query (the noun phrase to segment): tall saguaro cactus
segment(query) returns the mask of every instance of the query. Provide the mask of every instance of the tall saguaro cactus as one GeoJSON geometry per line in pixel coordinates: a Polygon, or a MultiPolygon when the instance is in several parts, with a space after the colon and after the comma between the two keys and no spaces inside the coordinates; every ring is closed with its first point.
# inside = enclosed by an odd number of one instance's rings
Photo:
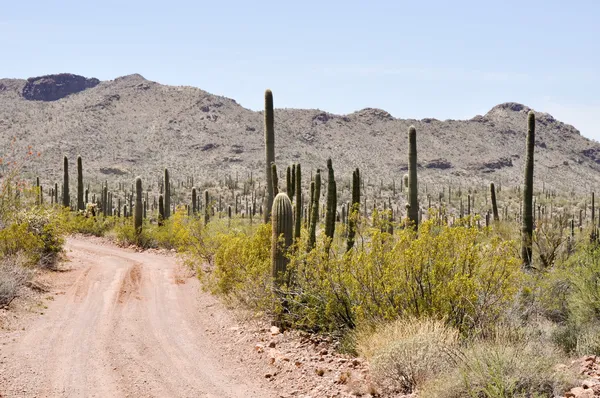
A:
{"type": "Polygon", "coordinates": [[[286,193],[279,193],[274,200],[272,208],[272,273],[276,286],[282,285],[285,276],[289,260],[286,254],[289,247],[291,246],[293,237],[293,212],[291,202],[286,193]]]}
{"type": "Polygon", "coordinates": [[[85,210],[84,197],[83,171],[82,166],[82,160],[81,156],[78,156],[77,161],[77,173],[78,177],[77,184],[77,210],[85,210]]]}
{"type": "Polygon", "coordinates": [[[205,215],[204,213],[205,224],[206,226],[209,222],[210,218],[210,209],[209,194],[208,190],[205,190],[204,194],[205,198],[204,205],[205,215]]]}
{"type": "Polygon", "coordinates": [[[414,126],[410,126],[408,134],[409,142],[409,147],[408,156],[409,160],[408,165],[408,186],[409,194],[408,192],[409,200],[408,217],[409,221],[416,230],[418,227],[418,217],[419,213],[418,204],[418,193],[417,170],[417,151],[416,130],[414,126]]]}
{"type": "Polygon", "coordinates": [[[352,200],[351,207],[348,212],[348,230],[347,247],[347,251],[351,250],[354,245],[354,240],[356,232],[358,215],[360,214],[360,173],[357,167],[353,173],[352,186],[352,200]]]}
{"type": "Polygon", "coordinates": [[[315,177],[314,184],[313,202],[311,206],[310,224],[309,229],[308,251],[310,251],[314,248],[316,241],[316,229],[319,219],[319,204],[321,184],[321,180],[320,169],[317,169],[315,177]]]}
{"type": "Polygon", "coordinates": [[[69,184],[68,164],[68,160],[67,156],[64,156],[63,165],[63,194],[62,203],[63,207],[70,207],[69,184]]]}
{"type": "Polygon", "coordinates": [[[521,256],[525,267],[530,267],[532,262],[533,219],[533,185],[534,163],[535,129],[535,114],[531,110],[528,114],[528,128],[526,144],[526,155],[524,175],[523,204],[522,231],[522,239],[521,256]]]}
{"type": "Polygon", "coordinates": [[[170,181],[168,169],[165,168],[164,173],[164,197],[165,215],[165,219],[169,219],[171,212],[171,208],[170,181]]]}
{"type": "Polygon", "coordinates": [[[275,161],[274,138],[274,124],[273,95],[271,90],[267,89],[265,92],[265,144],[266,166],[266,199],[264,215],[264,222],[267,223],[270,221],[272,207],[274,194],[273,189],[272,173],[271,166],[275,161]]]}
{"type": "Polygon", "coordinates": [[[328,173],[328,185],[326,209],[325,231],[325,235],[331,240],[333,240],[335,230],[335,226],[337,203],[337,198],[336,183],[334,175],[334,171],[332,165],[332,160],[328,159],[327,163],[328,173]]]}
{"type": "Polygon", "coordinates": [[[197,191],[195,187],[193,187],[192,190],[192,215],[194,215],[195,216],[197,212],[197,191]]]}
{"type": "Polygon", "coordinates": [[[492,205],[493,219],[495,222],[499,222],[499,217],[497,204],[495,187],[494,182],[490,183],[490,193],[492,205]]]}
{"type": "Polygon", "coordinates": [[[164,206],[164,202],[163,195],[161,194],[159,195],[158,206],[159,213],[158,218],[158,225],[161,226],[163,225],[164,221],[164,212],[165,214],[164,206]]]}
{"type": "Polygon", "coordinates": [[[301,175],[301,165],[298,163],[293,169],[294,182],[295,186],[294,188],[295,198],[295,225],[294,236],[297,241],[301,235],[302,209],[302,198],[301,175]]]}
{"type": "Polygon", "coordinates": [[[142,230],[143,215],[142,190],[142,181],[140,177],[136,177],[135,183],[136,191],[135,209],[134,218],[134,223],[136,234],[139,236],[142,230]]]}

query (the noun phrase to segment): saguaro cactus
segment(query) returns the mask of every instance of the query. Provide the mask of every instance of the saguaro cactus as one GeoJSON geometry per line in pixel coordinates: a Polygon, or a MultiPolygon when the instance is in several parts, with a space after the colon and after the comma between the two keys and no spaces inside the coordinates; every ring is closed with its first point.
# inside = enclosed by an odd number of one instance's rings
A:
{"type": "Polygon", "coordinates": [[[159,195],[158,206],[159,213],[158,218],[158,225],[161,226],[163,225],[164,221],[164,214],[165,210],[164,205],[164,199],[162,194],[159,195]]]}
{"type": "Polygon", "coordinates": [[[193,187],[192,190],[192,215],[194,215],[195,216],[197,212],[197,191],[195,187],[193,187]]]}
{"type": "Polygon", "coordinates": [[[274,139],[274,124],[273,95],[271,90],[267,89],[265,92],[265,143],[266,165],[266,199],[264,215],[264,222],[267,223],[270,221],[272,207],[274,194],[273,191],[273,186],[271,166],[275,162],[274,139]]]}
{"type": "Polygon", "coordinates": [[[526,157],[524,175],[523,204],[522,233],[522,240],[521,255],[523,263],[526,267],[530,267],[532,262],[533,219],[533,184],[534,162],[535,130],[535,114],[531,110],[528,114],[528,128],[526,146],[526,157]]]}
{"type": "Polygon", "coordinates": [[[84,197],[83,171],[82,166],[82,160],[81,156],[78,156],[77,161],[77,177],[78,175],[77,183],[77,209],[82,211],[85,210],[84,197]]]}
{"type": "Polygon", "coordinates": [[[293,200],[293,187],[294,183],[292,179],[291,166],[288,165],[286,171],[286,193],[290,199],[291,200],[293,200]]]}
{"type": "Polygon", "coordinates": [[[205,210],[204,218],[205,220],[205,225],[207,225],[209,221],[210,217],[210,209],[209,194],[208,190],[205,190],[204,194],[205,198],[204,206],[205,210]]]}
{"type": "Polygon", "coordinates": [[[70,207],[69,184],[68,164],[68,160],[67,156],[64,156],[63,167],[63,194],[62,203],[63,207],[70,207]]]}
{"type": "Polygon", "coordinates": [[[271,166],[272,189],[273,195],[275,195],[275,196],[279,193],[279,189],[278,184],[279,183],[278,179],[277,168],[275,163],[272,163],[271,166]]]}
{"type": "Polygon", "coordinates": [[[409,171],[408,176],[409,176],[408,180],[409,199],[408,218],[410,222],[416,230],[418,227],[418,217],[419,213],[418,204],[418,193],[417,170],[417,151],[416,130],[414,126],[410,126],[408,134],[409,142],[409,150],[408,156],[409,160],[408,165],[409,171]]]}
{"type": "Polygon", "coordinates": [[[490,183],[490,193],[492,205],[493,219],[495,222],[499,222],[499,217],[497,204],[496,197],[495,187],[494,182],[490,183]]]}
{"type": "Polygon", "coordinates": [[[142,189],[142,181],[140,177],[136,177],[135,183],[136,189],[135,211],[134,216],[134,223],[136,234],[140,236],[142,229],[143,216],[142,189]]]}
{"type": "Polygon", "coordinates": [[[302,209],[302,198],[301,175],[301,166],[302,165],[298,164],[292,169],[296,171],[293,173],[295,178],[295,187],[294,189],[296,198],[295,199],[295,225],[294,236],[297,241],[301,235],[302,209]]]}
{"type": "Polygon", "coordinates": [[[316,229],[319,219],[319,204],[321,184],[321,180],[320,169],[317,169],[315,177],[314,185],[313,202],[311,206],[311,209],[309,233],[308,249],[309,251],[313,249],[315,245],[316,241],[316,229]]]}
{"type": "Polygon", "coordinates": [[[293,212],[291,202],[287,194],[281,193],[275,197],[272,208],[272,275],[277,286],[281,285],[284,281],[285,276],[289,260],[286,254],[288,249],[292,245],[293,231],[293,212]]]}
{"type": "Polygon", "coordinates": [[[354,245],[354,240],[356,232],[357,222],[357,218],[360,213],[360,173],[357,167],[353,173],[352,188],[352,201],[351,206],[348,212],[348,228],[347,251],[349,251],[354,245]]]}
{"type": "Polygon", "coordinates": [[[168,169],[165,168],[164,173],[164,195],[165,219],[169,218],[171,213],[170,186],[170,181],[168,169]]]}
{"type": "Polygon", "coordinates": [[[325,235],[331,240],[333,240],[335,229],[335,222],[337,207],[337,196],[336,185],[332,163],[331,159],[328,159],[327,163],[328,173],[328,180],[327,203],[326,211],[325,230],[325,235]]]}

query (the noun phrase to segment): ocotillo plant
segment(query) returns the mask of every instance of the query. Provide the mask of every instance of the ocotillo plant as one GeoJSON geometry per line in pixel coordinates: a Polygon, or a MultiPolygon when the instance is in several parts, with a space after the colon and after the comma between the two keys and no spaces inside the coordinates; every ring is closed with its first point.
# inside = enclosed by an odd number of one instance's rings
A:
{"type": "Polygon", "coordinates": [[[289,260],[287,252],[292,243],[293,233],[293,212],[291,202],[287,194],[281,193],[275,197],[272,208],[272,275],[276,286],[280,286],[284,281],[289,260]]]}
{"type": "Polygon", "coordinates": [[[353,172],[352,189],[352,203],[350,208],[348,212],[348,228],[347,251],[349,251],[354,245],[354,240],[356,232],[357,222],[357,218],[360,212],[360,176],[359,169],[358,168],[353,172]]]}
{"type": "Polygon", "coordinates": [[[82,159],[80,155],[77,158],[77,210],[81,210],[81,211],[85,210],[84,197],[83,171],[82,166],[82,159]]]}
{"type": "Polygon", "coordinates": [[[524,175],[523,204],[522,231],[522,239],[521,256],[525,267],[530,267],[532,263],[533,218],[533,184],[534,162],[535,132],[535,116],[532,110],[528,115],[528,128],[526,146],[526,157],[524,175]]]}
{"type": "Polygon", "coordinates": [[[134,219],[134,223],[136,235],[140,235],[142,231],[143,214],[142,191],[142,181],[140,177],[136,177],[135,183],[136,191],[135,210],[134,219]]]}
{"type": "Polygon", "coordinates": [[[273,100],[273,95],[271,91],[267,89],[265,93],[265,134],[266,168],[266,199],[264,215],[264,222],[268,223],[270,220],[273,201],[274,196],[271,166],[275,161],[274,138],[274,123],[273,100]]]}
{"type": "Polygon", "coordinates": [[[205,190],[204,194],[205,200],[204,204],[205,210],[204,214],[205,224],[206,225],[208,224],[210,217],[210,209],[209,194],[208,190],[205,190]]]}
{"type": "Polygon", "coordinates": [[[62,203],[63,207],[70,207],[69,184],[68,164],[68,160],[67,156],[64,156],[63,169],[63,194],[62,203]]]}
{"type": "Polygon", "coordinates": [[[314,186],[313,202],[311,206],[310,224],[309,229],[308,251],[310,251],[314,248],[316,241],[316,230],[319,219],[319,202],[320,196],[321,180],[320,169],[317,169],[315,177],[314,186]]]}
{"type": "Polygon", "coordinates": [[[294,236],[297,241],[301,235],[302,209],[302,198],[301,175],[301,165],[297,164],[293,169],[295,171],[293,174],[295,178],[295,187],[294,189],[296,198],[295,199],[295,225],[294,236]]]}
{"type": "Polygon", "coordinates": [[[337,208],[337,198],[336,185],[332,163],[331,159],[328,159],[327,163],[328,173],[328,180],[327,203],[326,213],[325,228],[325,235],[332,241],[334,236],[335,228],[335,220],[337,208]]]}
{"type": "Polygon", "coordinates": [[[159,195],[158,206],[159,213],[158,218],[158,225],[161,226],[163,225],[164,221],[164,202],[163,195],[161,194],[159,195]]]}
{"type": "Polygon", "coordinates": [[[168,169],[165,168],[164,173],[164,199],[165,215],[165,219],[169,219],[171,212],[171,194],[170,181],[168,169]]]}
{"type": "Polygon", "coordinates": [[[497,204],[496,197],[495,187],[494,182],[490,183],[490,193],[492,205],[493,219],[495,222],[499,222],[499,217],[497,204]]]}
{"type": "Polygon", "coordinates": [[[196,215],[197,211],[197,192],[195,187],[193,187],[192,190],[192,215],[196,215]]]}
{"type": "Polygon", "coordinates": [[[409,160],[408,165],[409,170],[408,177],[409,175],[408,182],[409,200],[408,217],[409,221],[417,230],[418,226],[418,217],[419,217],[418,200],[417,165],[417,151],[416,130],[414,126],[410,126],[408,134],[409,142],[409,147],[408,156],[409,160]]]}

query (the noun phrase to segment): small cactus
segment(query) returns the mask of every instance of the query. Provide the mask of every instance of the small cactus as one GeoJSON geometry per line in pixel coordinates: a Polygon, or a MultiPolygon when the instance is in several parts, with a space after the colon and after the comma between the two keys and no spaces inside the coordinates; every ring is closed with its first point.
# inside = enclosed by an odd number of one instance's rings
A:
{"type": "Polygon", "coordinates": [[[336,183],[331,159],[328,159],[327,163],[328,173],[328,180],[327,203],[326,211],[325,230],[325,235],[331,240],[329,241],[333,240],[335,229],[335,220],[337,208],[337,198],[336,183]]]}
{"type": "Polygon", "coordinates": [[[63,163],[63,194],[62,203],[63,207],[70,207],[69,185],[68,163],[68,159],[67,156],[64,156],[63,163]]]}
{"type": "Polygon", "coordinates": [[[308,250],[311,251],[314,247],[316,243],[316,230],[319,219],[319,202],[320,196],[321,180],[320,169],[317,169],[315,177],[314,185],[313,202],[311,206],[310,222],[309,233],[308,250]]]}
{"type": "Polygon", "coordinates": [[[499,221],[498,206],[497,208],[496,194],[495,187],[494,182],[490,183],[490,193],[492,205],[492,210],[494,223],[499,221]]]}
{"type": "Polygon", "coordinates": [[[357,220],[356,220],[360,212],[360,173],[358,168],[353,172],[352,189],[352,201],[350,209],[348,211],[348,230],[347,247],[347,251],[351,250],[354,245],[354,240],[356,232],[357,220]]]}
{"type": "Polygon", "coordinates": [[[295,181],[295,187],[294,189],[296,198],[295,199],[295,225],[294,236],[297,241],[301,235],[302,209],[302,203],[301,170],[301,166],[302,165],[298,164],[293,168],[294,172],[295,181]]]}
{"type": "Polygon", "coordinates": [[[78,175],[77,184],[77,210],[81,211],[85,210],[84,197],[83,171],[82,166],[82,160],[81,156],[78,156],[77,161],[77,177],[78,175]]]}
{"type": "Polygon", "coordinates": [[[209,194],[208,190],[205,190],[204,194],[205,198],[205,204],[204,202],[205,212],[204,217],[205,221],[205,225],[207,225],[209,223],[210,217],[210,211],[209,194]]]}
{"type": "MultiPolygon", "coordinates": [[[[165,210],[164,203],[164,199],[162,194],[159,195],[158,206],[159,213],[158,218],[158,225],[161,226],[163,225],[164,221],[164,216],[165,210]]],[[[125,216],[126,218],[126,213],[125,216]]]]}
{"type": "Polygon", "coordinates": [[[293,212],[291,202],[287,194],[281,193],[274,198],[272,212],[272,275],[276,285],[279,286],[284,282],[284,278],[286,273],[289,260],[287,256],[287,252],[292,243],[293,233],[293,212]]]}
{"type": "Polygon", "coordinates": [[[195,187],[193,187],[192,190],[192,215],[194,215],[195,216],[197,212],[197,191],[195,187]]]}
{"type": "Polygon", "coordinates": [[[271,171],[272,185],[273,183],[272,190],[274,196],[275,196],[279,193],[277,168],[275,163],[271,163],[271,171]]]}

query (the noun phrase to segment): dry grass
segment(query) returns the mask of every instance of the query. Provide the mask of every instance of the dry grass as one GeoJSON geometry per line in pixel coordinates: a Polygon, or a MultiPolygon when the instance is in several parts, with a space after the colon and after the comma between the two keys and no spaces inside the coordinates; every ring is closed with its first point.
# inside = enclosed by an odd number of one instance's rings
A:
{"type": "Polygon", "coordinates": [[[20,290],[26,285],[33,275],[33,271],[25,266],[27,259],[19,255],[7,257],[0,260],[0,308],[7,307],[18,295],[20,290]]]}
{"type": "Polygon", "coordinates": [[[382,326],[373,333],[365,333],[358,337],[357,349],[360,354],[370,361],[371,365],[372,377],[382,388],[396,392],[411,393],[440,373],[448,371],[452,367],[453,359],[457,354],[459,343],[459,336],[458,331],[445,325],[442,321],[427,319],[419,319],[410,318],[398,320],[390,324],[382,326]]]}

